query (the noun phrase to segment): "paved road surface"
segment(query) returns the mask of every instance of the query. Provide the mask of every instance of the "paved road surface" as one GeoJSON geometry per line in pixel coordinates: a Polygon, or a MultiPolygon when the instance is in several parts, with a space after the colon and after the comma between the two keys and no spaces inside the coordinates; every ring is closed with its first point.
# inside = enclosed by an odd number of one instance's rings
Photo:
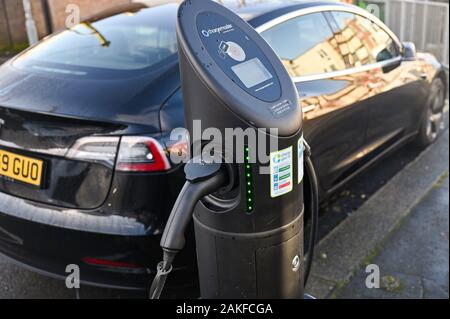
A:
{"type": "Polygon", "coordinates": [[[367,275],[364,269],[360,269],[350,282],[337,296],[338,298],[353,299],[365,298],[414,299],[429,298],[449,299],[449,180],[448,176],[436,184],[427,196],[421,200],[401,227],[388,239],[380,254],[370,262],[379,266],[381,274],[381,289],[367,289],[365,282],[367,275]]]}

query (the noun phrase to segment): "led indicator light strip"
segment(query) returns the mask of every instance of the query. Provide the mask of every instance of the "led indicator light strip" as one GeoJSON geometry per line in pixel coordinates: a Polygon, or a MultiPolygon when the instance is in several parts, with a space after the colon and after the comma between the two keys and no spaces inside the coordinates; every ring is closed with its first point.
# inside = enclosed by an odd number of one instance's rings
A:
{"type": "Polygon", "coordinates": [[[249,215],[253,212],[254,208],[253,184],[253,177],[252,166],[250,162],[250,158],[249,149],[247,146],[245,149],[245,169],[246,191],[246,211],[249,215]]]}

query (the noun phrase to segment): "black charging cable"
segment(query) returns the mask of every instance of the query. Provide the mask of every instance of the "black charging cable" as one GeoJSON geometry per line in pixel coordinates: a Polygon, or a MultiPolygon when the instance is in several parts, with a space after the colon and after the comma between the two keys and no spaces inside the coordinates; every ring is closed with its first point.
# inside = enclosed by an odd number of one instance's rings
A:
{"type": "Polygon", "coordinates": [[[229,179],[227,170],[222,164],[216,163],[206,163],[202,162],[197,158],[195,158],[185,165],[185,172],[187,181],[179,195],[168,220],[160,243],[164,253],[162,262],[157,265],[157,273],[150,288],[149,299],[159,299],[163,290],[167,278],[173,268],[173,262],[176,256],[185,246],[185,232],[192,218],[195,207],[202,198],[221,189],[222,187],[226,186],[229,179]]]}
{"type": "Polygon", "coordinates": [[[304,285],[306,286],[309,278],[312,266],[317,238],[319,222],[319,196],[318,181],[316,173],[311,157],[312,155],[311,148],[307,142],[304,142],[305,148],[305,166],[308,174],[310,185],[311,192],[310,201],[311,225],[311,230],[305,271],[304,280],[304,285]]]}
{"type": "Polygon", "coordinates": [[[173,268],[173,262],[175,258],[177,253],[175,252],[172,254],[167,255],[167,251],[164,251],[164,257],[162,262],[157,265],[157,273],[151,285],[149,295],[149,299],[159,299],[161,295],[165,285],[168,275],[172,272],[173,268]]]}

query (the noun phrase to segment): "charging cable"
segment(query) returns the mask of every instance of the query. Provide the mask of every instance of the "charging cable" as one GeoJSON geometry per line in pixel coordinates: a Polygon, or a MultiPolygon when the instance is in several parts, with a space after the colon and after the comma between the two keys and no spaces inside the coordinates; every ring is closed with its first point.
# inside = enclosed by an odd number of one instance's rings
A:
{"type": "Polygon", "coordinates": [[[317,238],[319,221],[319,196],[318,181],[316,173],[311,157],[312,155],[311,148],[307,142],[304,142],[305,148],[305,165],[308,175],[310,184],[311,194],[310,199],[311,228],[311,232],[309,241],[309,245],[307,257],[306,264],[304,279],[304,285],[306,286],[309,278],[312,266],[317,238]]]}
{"type": "Polygon", "coordinates": [[[176,256],[185,247],[185,232],[192,218],[195,207],[200,200],[207,195],[216,192],[226,184],[228,180],[228,174],[227,170],[223,168],[222,164],[216,163],[206,163],[202,162],[196,157],[185,166],[185,172],[187,181],[179,195],[173,208],[166,226],[160,243],[164,253],[162,262],[157,265],[157,273],[150,288],[149,299],[159,299],[163,290],[167,278],[173,268],[172,264],[176,256]]]}

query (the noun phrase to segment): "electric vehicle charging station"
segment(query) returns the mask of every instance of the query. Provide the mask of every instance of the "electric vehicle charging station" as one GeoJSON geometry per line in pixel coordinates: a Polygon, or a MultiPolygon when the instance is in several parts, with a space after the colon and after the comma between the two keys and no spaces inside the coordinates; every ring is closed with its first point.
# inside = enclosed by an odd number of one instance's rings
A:
{"type": "MultiPolygon", "coordinates": [[[[304,153],[306,144],[308,170],[313,188],[311,209],[315,211],[311,244],[314,244],[317,219],[317,187],[307,145],[302,136],[302,115],[296,88],[280,60],[263,38],[248,24],[235,14],[221,5],[209,0],[189,0],[180,4],[177,26],[180,66],[185,107],[186,124],[191,137],[194,132],[194,121],[200,120],[202,127],[218,129],[225,137],[227,127],[258,130],[258,143],[244,145],[244,162],[238,162],[236,151],[221,145],[220,150],[224,163],[209,162],[196,158],[187,164],[185,169],[187,182],[180,194],[168,221],[161,243],[164,253],[164,261],[158,265],[158,272],[151,289],[150,298],[159,298],[167,276],[171,272],[175,256],[185,245],[184,233],[190,221],[194,219],[201,297],[206,299],[215,298],[262,299],[303,298],[305,283],[314,248],[310,249],[308,264],[304,262],[304,153]],[[253,156],[258,153],[257,147],[264,144],[268,150],[274,138],[279,148],[270,152],[270,163],[263,163],[253,156]],[[271,134],[271,129],[277,129],[278,135],[271,134]],[[268,167],[268,173],[261,173],[268,167]]],[[[196,141],[195,147],[202,147],[210,141],[196,141]]]]}

